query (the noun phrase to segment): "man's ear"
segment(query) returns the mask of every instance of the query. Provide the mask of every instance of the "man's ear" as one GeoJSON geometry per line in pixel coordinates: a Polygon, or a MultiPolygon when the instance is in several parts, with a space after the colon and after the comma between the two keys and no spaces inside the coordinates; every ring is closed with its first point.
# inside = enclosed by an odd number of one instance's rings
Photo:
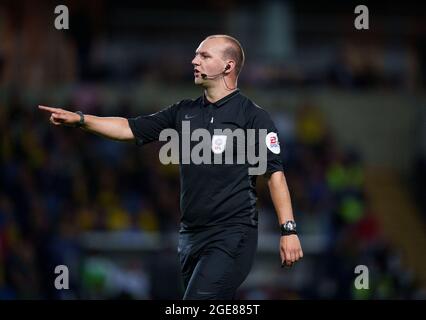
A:
{"type": "Polygon", "coordinates": [[[235,62],[233,60],[229,60],[226,65],[225,67],[225,71],[224,69],[225,74],[229,74],[235,67],[235,62]]]}

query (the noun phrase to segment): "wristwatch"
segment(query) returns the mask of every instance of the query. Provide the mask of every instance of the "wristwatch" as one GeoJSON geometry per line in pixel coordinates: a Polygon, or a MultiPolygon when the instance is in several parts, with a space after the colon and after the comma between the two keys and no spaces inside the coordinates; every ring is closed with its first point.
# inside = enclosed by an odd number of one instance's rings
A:
{"type": "Polygon", "coordinates": [[[80,121],[77,123],[76,123],[75,127],[78,128],[84,125],[85,120],[84,118],[84,114],[80,111],[78,111],[74,112],[80,116],[80,121]]]}
{"type": "Polygon", "coordinates": [[[280,226],[281,228],[281,235],[284,236],[288,235],[295,234],[297,235],[296,224],[294,221],[290,220],[289,220],[280,226]]]}

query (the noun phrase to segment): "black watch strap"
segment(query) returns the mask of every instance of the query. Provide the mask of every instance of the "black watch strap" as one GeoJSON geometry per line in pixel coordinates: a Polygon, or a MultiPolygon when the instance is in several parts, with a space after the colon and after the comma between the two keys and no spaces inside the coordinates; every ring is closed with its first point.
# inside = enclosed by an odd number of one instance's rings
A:
{"type": "Polygon", "coordinates": [[[281,232],[281,236],[285,236],[295,234],[297,235],[296,223],[293,221],[286,221],[286,223],[285,223],[280,226],[281,232]]]}
{"type": "Polygon", "coordinates": [[[286,236],[295,234],[296,235],[297,235],[297,231],[294,230],[292,231],[281,230],[281,236],[286,236]]]}
{"type": "Polygon", "coordinates": [[[81,111],[77,111],[74,113],[76,113],[80,116],[80,120],[76,125],[75,127],[78,128],[84,125],[85,119],[84,120],[84,115],[81,111]]]}

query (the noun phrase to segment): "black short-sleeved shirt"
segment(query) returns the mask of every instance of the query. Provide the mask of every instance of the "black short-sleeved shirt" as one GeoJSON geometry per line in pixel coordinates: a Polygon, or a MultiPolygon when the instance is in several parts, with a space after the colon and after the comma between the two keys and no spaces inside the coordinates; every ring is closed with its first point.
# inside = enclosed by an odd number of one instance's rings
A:
{"type": "MultiPolygon", "coordinates": [[[[211,150],[211,163],[194,164],[191,160],[186,164],[182,160],[182,152],[180,152],[180,163],[181,195],[180,199],[181,215],[181,229],[190,231],[218,225],[233,224],[240,224],[257,225],[258,215],[256,207],[256,175],[249,175],[248,167],[254,167],[247,161],[242,164],[235,161],[231,164],[226,164],[224,159],[221,165],[214,162],[215,153],[211,150]]],[[[266,174],[271,174],[276,171],[283,171],[280,150],[276,128],[268,113],[242,94],[237,90],[214,103],[210,103],[204,95],[195,100],[183,100],[151,115],[127,119],[138,145],[143,145],[159,139],[160,132],[164,129],[175,129],[181,140],[184,121],[186,127],[189,123],[191,135],[194,130],[203,128],[209,131],[213,140],[215,139],[214,129],[241,129],[245,132],[249,129],[255,129],[257,138],[246,141],[246,151],[249,144],[255,144],[258,153],[260,143],[265,144],[267,153],[266,174]],[[265,138],[259,139],[259,129],[266,129],[268,134],[265,138]]],[[[225,141],[228,145],[232,142],[236,154],[238,139],[231,138],[225,141]]],[[[191,148],[199,142],[193,140],[190,144],[191,148]]],[[[209,144],[215,145],[216,141],[209,144]]]]}

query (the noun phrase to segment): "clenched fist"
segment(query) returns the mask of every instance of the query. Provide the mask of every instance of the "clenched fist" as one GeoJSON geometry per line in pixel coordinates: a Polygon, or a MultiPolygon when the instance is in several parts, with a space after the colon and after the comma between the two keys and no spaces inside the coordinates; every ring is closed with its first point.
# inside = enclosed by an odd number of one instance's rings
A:
{"type": "Polygon", "coordinates": [[[290,267],[296,262],[303,257],[303,253],[299,239],[297,235],[292,234],[292,235],[281,236],[280,241],[280,253],[282,264],[282,266],[290,267]]]}

